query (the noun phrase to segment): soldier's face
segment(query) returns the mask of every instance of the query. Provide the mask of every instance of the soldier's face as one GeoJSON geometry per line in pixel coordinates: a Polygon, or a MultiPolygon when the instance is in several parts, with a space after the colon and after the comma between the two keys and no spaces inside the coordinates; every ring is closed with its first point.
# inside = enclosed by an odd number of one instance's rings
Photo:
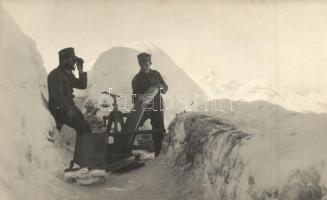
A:
{"type": "Polygon", "coordinates": [[[75,56],[71,56],[67,58],[66,62],[66,66],[71,70],[75,70],[75,66],[76,62],[75,56]]]}
{"type": "Polygon", "coordinates": [[[148,73],[150,69],[151,63],[151,61],[141,61],[143,62],[139,62],[140,68],[141,66],[141,71],[146,72],[144,73],[148,73]]]}

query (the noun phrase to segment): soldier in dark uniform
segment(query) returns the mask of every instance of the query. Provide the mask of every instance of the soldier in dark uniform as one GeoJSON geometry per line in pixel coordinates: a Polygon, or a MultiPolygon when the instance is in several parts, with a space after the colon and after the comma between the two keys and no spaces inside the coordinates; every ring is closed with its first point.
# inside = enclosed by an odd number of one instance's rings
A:
{"type": "Polygon", "coordinates": [[[74,97],[73,92],[73,88],[83,89],[87,89],[87,73],[83,71],[83,59],[79,58],[76,56],[73,48],[69,47],[59,51],[59,66],[50,72],[48,76],[49,107],[49,109],[54,118],[56,122],[57,128],[60,131],[64,123],[65,124],[75,129],[77,135],[86,134],[91,132],[89,123],[85,120],[83,115],[79,109],[78,109],[73,100],[74,97]],[[75,70],[75,64],[76,64],[79,74],[78,80],[73,73],[71,72],[75,70]]]}
{"type": "Polygon", "coordinates": [[[151,63],[152,65],[151,58],[151,54],[146,53],[142,53],[137,56],[139,65],[141,69],[138,74],[136,74],[132,81],[133,97],[133,102],[137,101],[140,96],[149,88],[152,86],[158,86],[160,89],[160,91],[154,98],[153,104],[145,110],[144,114],[140,123],[142,126],[147,119],[151,119],[151,123],[152,129],[159,129],[163,132],[152,133],[152,139],[154,144],[155,156],[158,156],[160,152],[165,130],[164,123],[164,115],[163,111],[164,107],[163,100],[161,94],[165,94],[167,92],[168,88],[167,84],[163,79],[161,75],[158,71],[150,69],[151,63]]]}

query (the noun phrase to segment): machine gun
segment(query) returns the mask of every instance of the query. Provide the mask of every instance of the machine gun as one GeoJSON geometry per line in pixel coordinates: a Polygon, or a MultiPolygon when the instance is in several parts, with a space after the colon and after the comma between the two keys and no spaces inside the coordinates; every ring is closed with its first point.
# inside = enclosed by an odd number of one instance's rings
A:
{"type": "Polygon", "coordinates": [[[132,110],[128,113],[122,113],[118,108],[117,98],[120,96],[104,91],[102,94],[110,95],[113,99],[113,109],[108,116],[103,116],[103,125],[105,129],[104,133],[96,133],[79,136],[76,141],[77,143],[75,151],[76,151],[75,163],[79,164],[81,166],[87,166],[90,168],[104,169],[107,171],[113,171],[132,165],[143,165],[143,162],[139,160],[140,155],[133,154],[132,150],[141,149],[146,149],[141,146],[134,145],[136,135],[141,134],[151,134],[158,131],[164,131],[162,130],[139,130],[139,124],[144,113],[146,106],[150,102],[148,97],[153,97],[159,92],[159,88],[154,86],[149,88],[142,96],[139,101],[135,102],[132,110]]]}

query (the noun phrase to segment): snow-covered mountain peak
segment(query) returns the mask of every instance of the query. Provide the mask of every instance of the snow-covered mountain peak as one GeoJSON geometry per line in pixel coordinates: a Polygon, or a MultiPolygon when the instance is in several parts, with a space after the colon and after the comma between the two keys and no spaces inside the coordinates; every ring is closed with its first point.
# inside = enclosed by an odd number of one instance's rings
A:
{"type": "Polygon", "coordinates": [[[210,71],[205,75],[204,75],[199,84],[208,96],[211,99],[215,99],[224,98],[233,100],[246,101],[251,101],[262,100],[267,101],[274,104],[280,105],[287,109],[295,111],[304,112],[313,112],[320,113],[327,112],[327,104],[324,102],[327,102],[326,92],[324,92],[324,88],[319,89],[305,88],[296,88],[284,86],[276,86],[265,81],[261,80],[230,80],[224,79],[218,75],[215,71],[210,71]]]}
{"type": "Polygon", "coordinates": [[[141,52],[147,52],[149,53],[155,50],[158,50],[159,49],[156,45],[151,42],[147,42],[149,41],[145,42],[137,42],[125,45],[124,47],[131,48],[137,50],[141,52]]]}

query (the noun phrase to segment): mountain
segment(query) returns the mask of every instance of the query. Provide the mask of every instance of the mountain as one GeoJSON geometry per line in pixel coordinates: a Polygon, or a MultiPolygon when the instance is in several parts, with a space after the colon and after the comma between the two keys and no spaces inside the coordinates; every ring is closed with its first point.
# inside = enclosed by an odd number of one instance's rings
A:
{"type": "Polygon", "coordinates": [[[275,104],[280,105],[289,110],[301,112],[308,112],[323,113],[327,112],[327,94],[324,88],[318,89],[297,88],[285,87],[276,87],[266,82],[258,80],[248,81],[229,80],[225,80],[218,76],[215,71],[210,71],[202,78],[199,84],[201,87],[209,97],[211,99],[227,99],[243,101],[250,101],[263,100],[275,104]]]}

